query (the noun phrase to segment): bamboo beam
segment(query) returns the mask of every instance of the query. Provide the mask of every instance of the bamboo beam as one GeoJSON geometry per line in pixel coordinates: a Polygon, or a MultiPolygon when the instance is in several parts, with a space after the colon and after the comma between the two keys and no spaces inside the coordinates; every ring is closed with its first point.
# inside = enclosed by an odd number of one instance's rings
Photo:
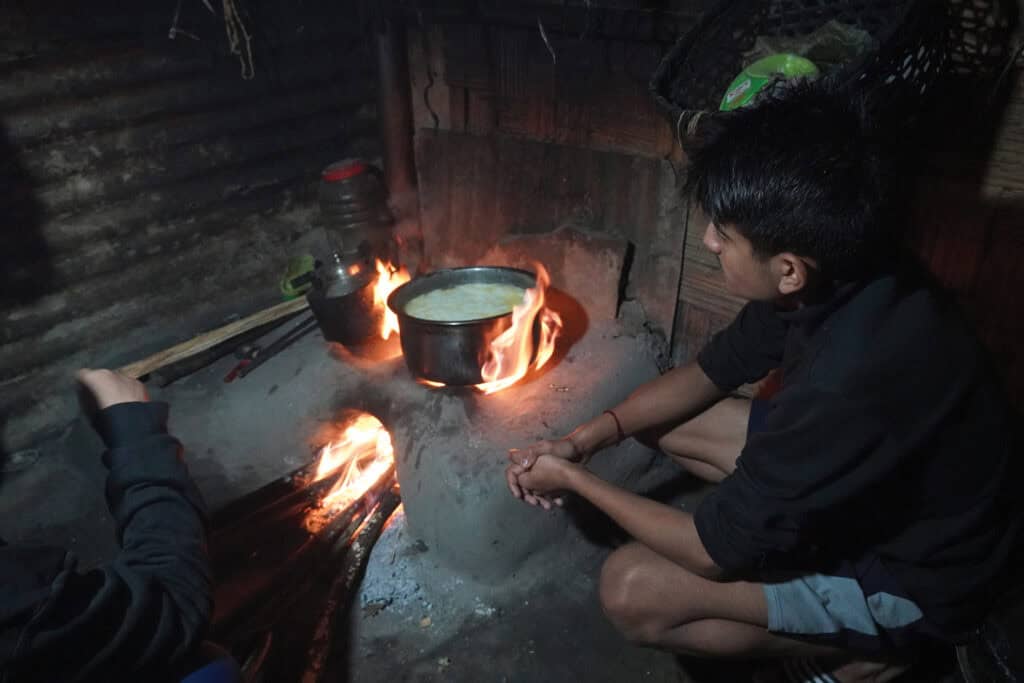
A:
{"type": "Polygon", "coordinates": [[[304,298],[297,298],[268,308],[242,319],[204,333],[176,345],[118,369],[118,371],[133,378],[139,378],[160,368],[188,358],[252,329],[308,308],[308,301],[304,298]]]}

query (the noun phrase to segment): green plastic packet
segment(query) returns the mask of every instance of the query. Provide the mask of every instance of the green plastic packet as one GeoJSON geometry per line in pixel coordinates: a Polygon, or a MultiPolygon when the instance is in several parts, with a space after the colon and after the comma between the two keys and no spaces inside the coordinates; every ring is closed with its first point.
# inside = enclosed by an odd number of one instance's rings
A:
{"type": "Polygon", "coordinates": [[[730,84],[720,104],[720,111],[728,111],[740,108],[751,102],[759,92],[777,80],[798,77],[810,77],[818,75],[819,69],[815,64],[803,57],[790,53],[779,53],[756,61],[745,68],[730,84]]]}

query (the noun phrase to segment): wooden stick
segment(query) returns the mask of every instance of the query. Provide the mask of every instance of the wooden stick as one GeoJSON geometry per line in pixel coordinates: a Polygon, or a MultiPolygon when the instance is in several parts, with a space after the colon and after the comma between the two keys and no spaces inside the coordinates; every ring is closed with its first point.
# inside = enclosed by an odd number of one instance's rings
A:
{"type": "Polygon", "coordinates": [[[138,378],[160,368],[185,359],[211,348],[244,332],[294,313],[304,310],[308,307],[308,301],[303,297],[281,303],[234,322],[204,333],[186,341],[118,369],[118,371],[133,378],[138,378]]]}

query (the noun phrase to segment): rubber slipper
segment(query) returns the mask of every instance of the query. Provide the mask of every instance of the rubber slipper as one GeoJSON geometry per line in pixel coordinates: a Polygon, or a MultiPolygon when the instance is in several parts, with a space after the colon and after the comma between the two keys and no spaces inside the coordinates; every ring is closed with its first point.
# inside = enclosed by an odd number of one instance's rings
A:
{"type": "Polygon", "coordinates": [[[838,683],[836,678],[822,668],[818,661],[812,658],[791,658],[782,660],[782,669],[786,676],[785,680],[789,683],[838,683]]]}

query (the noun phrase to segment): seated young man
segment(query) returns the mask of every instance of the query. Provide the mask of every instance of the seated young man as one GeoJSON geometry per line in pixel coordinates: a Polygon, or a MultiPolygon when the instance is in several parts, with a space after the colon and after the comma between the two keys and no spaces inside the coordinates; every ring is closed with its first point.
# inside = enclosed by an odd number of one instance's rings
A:
{"type": "Polygon", "coordinates": [[[110,469],[105,493],[117,527],[121,550],[110,564],[87,572],[78,571],[74,554],[59,548],[0,545],[0,681],[154,681],[212,681],[228,683],[239,679],[236,663],[200,647],[212,608],[211,579],[206,550],[205,505],[181,458],[181,444],[166,432],[167,404],[147,402],[145,387],[140,382],[109,370],[82,370],[77,377],[100,409],[93,420],[108,449],[103,462],[110,469]]]}
{"type": "Polygon", "coordinates": [[[605,512],[636,540],[611,554],[602,571],[599,594],[607,616],[632,640],[688,654],[711,656],[820,655],[838,680],[886,680],[897,672],[900,655],[919,645],[961,641],[976,626],[1004,583],[1021,520],[1014,418],[980,347],[952,305],[898,258],[901,251],[887,196],[886,147],[872,130],[862,103],[820,85],[805,85],[722,119],[690,159],[689,182],[693,197],[710,219],[703,242],[720,261],[727,289],[750,302],[691,362],[647,383],[622,403],[561,438],[511,452],[506,476],[513,495],[548,508],[564,491],[578,494],[605,512]],[[632,434],[657,430],[659,447],[691,473],[719,484],[691,514],[603,482],[582,466],[591,454],[632,434]],[[756,382],[775,369],[781,374],[781,388],[769,398],[747,400],[729,396],[741,384],[756,382]]]}

